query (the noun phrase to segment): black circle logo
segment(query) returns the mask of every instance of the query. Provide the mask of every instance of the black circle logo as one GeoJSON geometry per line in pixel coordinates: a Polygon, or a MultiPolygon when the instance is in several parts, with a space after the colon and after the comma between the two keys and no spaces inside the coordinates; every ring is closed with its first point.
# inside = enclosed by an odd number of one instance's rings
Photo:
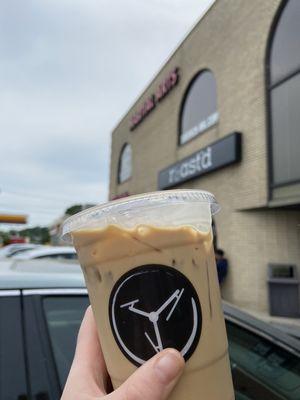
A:
{"type": "Polygon", "coordinates": [[[158,265],[146,265],[131,270],[120,278],[114,286],[110,297],[109,308],[110,323],[116,342],[125,356],[134,364],[139,366],[154,355],[165,348],[172,347],[179,351],[187,361],[193,353],[198,343],[201,334],[202,320],[201,309],[197,293],[189,280],[180,272],[174,268],[158,265]]]}

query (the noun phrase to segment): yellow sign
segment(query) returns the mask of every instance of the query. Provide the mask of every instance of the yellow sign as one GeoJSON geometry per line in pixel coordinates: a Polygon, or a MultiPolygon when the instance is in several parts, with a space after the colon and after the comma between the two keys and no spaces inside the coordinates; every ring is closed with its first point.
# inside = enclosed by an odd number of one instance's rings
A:
{"type": "Polygon", "coordinates": [[[27,222],[27,216],[23,215],[14,215],[0,214],[0,223],[15,224],[26,224],[27,222]]]}

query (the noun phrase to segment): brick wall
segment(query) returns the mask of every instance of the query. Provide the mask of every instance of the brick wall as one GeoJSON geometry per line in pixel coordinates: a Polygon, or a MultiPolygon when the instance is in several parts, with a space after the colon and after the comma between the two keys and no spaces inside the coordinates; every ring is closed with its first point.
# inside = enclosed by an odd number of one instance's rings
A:
{"type": "Polygon", "coordinates": [[[272,21],[281,0],[218,0],[199,23],[192,31],[119,124],[112,134],[111,169],[110,174],[110,198],[125,192],[132,194],[156,190],[158,174],[160,170],[234,131],[239,131],[243,133],[242,154],[242,162],[191,181],[179,187],[200,188],[213,192],[222,206],[222,211],[216,218],[219,246],[225,249],[229,259],[231,270],[223,289],[223,295],[227,300],[259,310],[267,310],[266,270],[268,262],[292,262],[298,264],[300,259],[299,240],[300,213],[295,211],[277,211],[266,209],[268,198],[266,129],[265,80],[265,58],[267,41],[272,21]],[[215,75],[217,86],[218,108],[220,118],[218,124],[183,146],[177,146],[179,114],[184,94],[193,76],[203,68],[209,68],[215,75]],[[129,130],[130,118],[156,89],[163,79],[175,67],[180,67],[180,81],[134,131],[129,130]],[[125,142],[132,144],[133,156],[133,177],[122,185],[117,185],[117,169],[120,152],[125,142]]]}

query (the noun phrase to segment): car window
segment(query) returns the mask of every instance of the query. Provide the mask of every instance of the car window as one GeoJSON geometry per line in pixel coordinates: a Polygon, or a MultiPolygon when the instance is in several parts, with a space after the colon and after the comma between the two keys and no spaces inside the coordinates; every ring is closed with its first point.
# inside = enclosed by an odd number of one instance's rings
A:
{"type": "Polygon", "coordinates": [[[56,254],[45,254],[47,255],[43,255],[39,256],[33,258],[36,259],[47,259],[52,258],[50,259],[55,259],[59,256],[56,254]]]}
{"type": "Polygon", "coordinates": [[[51,296],[43,298],[43,305],[54,357],[57,367],[61,387],[64,387],[73,358],[76,344],[77,335],[85,310],[89,304],[89,300],[87,296],[51,296]]]}
{"type": "Polygon", "coordinates": [[[72,260],[76,260],[78,258],[76,253],[66,253],[59,256],[61,258],[72,260]]]}
{"type": "Polygon", "coordinates": [[[77,259],[77,254],[75,253],[59,253],[55,254],[49,254],[36,257],[34,258],[37,259],[77,259]]]}
{"type": "Polygon", "coordinates": [[[27,251],[33,250],[32,249],[31,247],[27,248],[20,248],[12,250],[7,257],[11,257],[18,254],[23,253],[27,251]]]}
{"type": "Polygon", "coordinates": [[[16,254],[14,253],[22,248],[23,247],[18,246],[14,246],[14,247],[6,249],[5,248],[5,246],[3,250],[6,250],[5,254],[6,254],[7,257],[9,257],[14,254],[16,254]]]}
{"type": "Polygon", "coordinates": [[[269,400],[295,400],[300,399],[300,357],[280,347],[274,343],[230,322],[227,322],[227,330],[229,345],[229,351],[233,377],[237,400],[251,399],[256,400],[260,399],[269,400]]]}

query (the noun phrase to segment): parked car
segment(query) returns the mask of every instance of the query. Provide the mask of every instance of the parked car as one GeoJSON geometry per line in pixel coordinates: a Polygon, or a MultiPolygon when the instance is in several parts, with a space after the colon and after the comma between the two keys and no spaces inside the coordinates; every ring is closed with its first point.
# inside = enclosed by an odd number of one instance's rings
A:
{"type": "Polygon", "coordinates": [[[68,246],[43,246],[43,247],[31,250],[32,251],[27,251],[23,253],[12,256],[13,259],[22,260],[50,258],[51,259],[70,259],[77,260],[77,255],[74,247],[68,246]]]}
{"type": "MultiPolygon", "coordinates": [[[[76,343],[76,336],[85,310],[89,302],[83,278],[78,265],[67,261],[61,262],[54,260],[33,260],[24,262],[2,262],[0,266],[0,350],[1,364],[8,368],[0,368],[0,399],[59,400],[72,360],[76,343]]],[[[250,316],[229,304],[223,304],[229,342],[229,348],[233,378],[237,400],[300,400],[300,342],[273,327],[250,316]]]]}
{"type": "Polygon", "coordinates": [[[18,254],[24,251],[31,250],[32,250],[41,246],[41,245],[29,243],[19,243],[17,244],[10,244],[0,248],[0,259],[2,259],[6,257],[10,257],[14,255],[18,254]]]}

